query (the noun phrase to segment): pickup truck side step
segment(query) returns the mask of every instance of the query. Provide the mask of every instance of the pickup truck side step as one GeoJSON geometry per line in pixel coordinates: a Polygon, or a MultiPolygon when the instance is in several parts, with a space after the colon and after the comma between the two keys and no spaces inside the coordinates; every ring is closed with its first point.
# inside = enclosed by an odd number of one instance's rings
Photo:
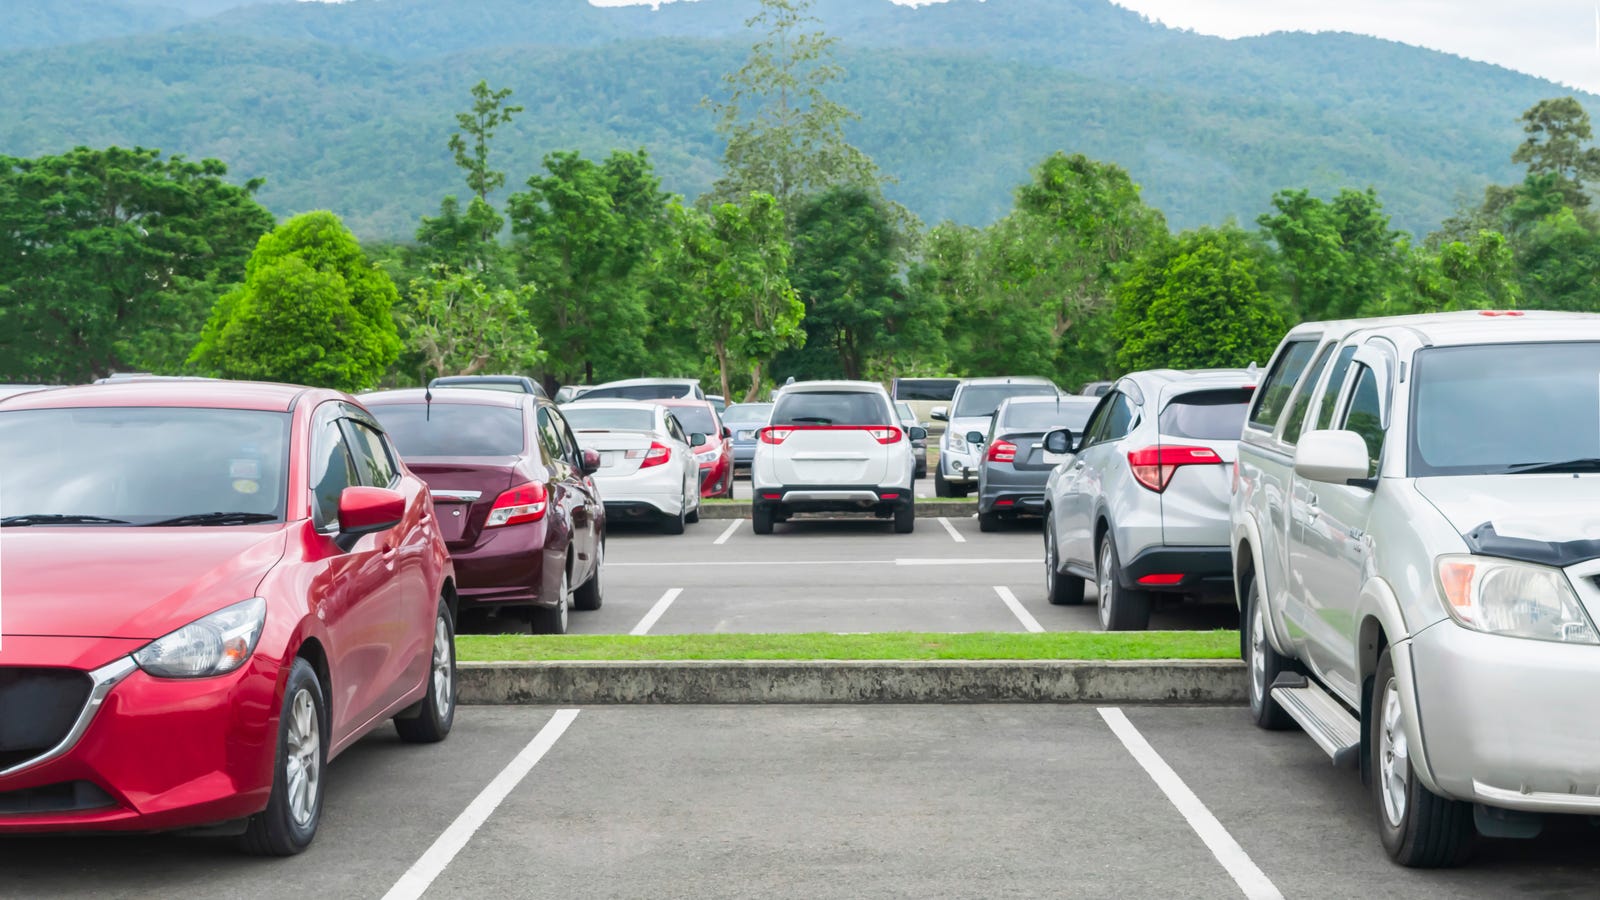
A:
{"type": "Polygon", "coordinates": [[[1288,715],[1295,720],[1322,750],[1328,754],[1335,766],[1353,767],[1358,761],[1361,738],[1360,720],[1319,686],[1302,675],[1285,672],[1276,679],[1271,688],[1271,696],[1288,715]]]}

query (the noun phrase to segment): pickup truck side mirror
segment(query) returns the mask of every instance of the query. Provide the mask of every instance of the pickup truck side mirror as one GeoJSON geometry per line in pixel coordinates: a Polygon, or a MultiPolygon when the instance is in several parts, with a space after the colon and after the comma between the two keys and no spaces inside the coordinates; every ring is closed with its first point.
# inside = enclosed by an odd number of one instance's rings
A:
{"type": "Polygon", "coordinates": [[[1044,447],[1047,452],[1055,454],[1064,454],[1073,452],[1074,442],[1072,432],[1068,429],[1057,429],[1046,434],[1044,440],[1044,447]]]}
{"type": "Polygon", "coordinates": [[[982,431],[973,430],[966,433],[965,437],[967,442],[971,444],[982,444],[986,442],[986,436],[982,431]]]}
{"type": "Polygon", "coordinates": [[[1294,470],[1297,476],[1311,481],[1343,485],[1355,481],[1366,481],[1369,477],[1370,460],[1365,440],[1353,431],[1315,430],[1301,435],[1294,457],[1294,470]]]}
{"type": "Polygon", "coordinates": [[[930,418],[936,421],[948,421],[948,408],[942,406],[931,409],[930,418]]]}
{"type": "Polygon", "coordinates": [[[912,441],[927,440],[928,433],[925,428],[918,426],[913,426],[907,429],[908,439],[912,441]]]}

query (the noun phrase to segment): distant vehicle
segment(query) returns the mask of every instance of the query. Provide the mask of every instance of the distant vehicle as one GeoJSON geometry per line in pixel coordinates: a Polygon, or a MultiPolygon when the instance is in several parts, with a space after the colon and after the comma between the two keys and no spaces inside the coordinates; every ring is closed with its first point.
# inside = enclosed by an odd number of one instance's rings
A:
{"type": "Polygon", "coordinates": [[[1080,389],[1079,393],[1081,396],[1094,397],[1101,397],[1108,393],[1114,384],[1114,381],[1095,381],[1087,383],[1080,389]]]}
{"type": "Polygon", "coordinates": [[[1120,379],[1100,402],[1081,433],[1059,429],[1045,435],[1045,451],[1074,456],[1052,472],[1046,489],[1045,534],[1045,584],[1052,604],[1081,604],[1087,579],[1097,582],[1100,624],[1104,630],[1146,630],[1155,592],[1188,595],[1227,591],[1231,585],[1228,506],[1239,439],[1258,376],[1241,368],[1185,372],[1161,370],[1134,373],[1120,379]]]}
{"type": "Polygon", "coordinates": [[[931,419],[950,423],[940,441],[940,460],[935,472],[935,494],[939,497],[963,497],[977,487],[979,464],[983,454],[982,443],[974,444],[968,438],[975,432],[982,436],[988,434],[993,414],[1003,400],[1015,396],[1056,396],[1061,392],[1049,379],[1034,377],[989,377],[963,380],[957,387],[949,406],[936,406],[930,413],[931,419]]]}
{"type": "Polygon", "coordinates": [[[582,395],[586,399],[618,399],[647,401],[670,399],[707,399],[697,380],[676,378],[641,378],[610,382],[591,388],[582,395]]]}
{"type": "Polygon", "coordinates": [[[724,397],[712,394],[713,395],[707,395],[707,399],[719,415],[723,413],[728,405],[724,397]]]}
{"type": "MultiPolygon", "coordinates": [[[[1078,435],[1099,401],[1095,398],[1061,395],[1054,397],[1013,397],[1002,401],[993,418],[990,431],[982,440],[985,450],[979,469],[978,496],[978,514],[980,531],[996,531],[1003,521],[1024,516],[1039,516],[1043,514],[1046,484],[1052,471],[1066,456],[1046,451],[1043,437],[1049,432],[1065,428],[1078,435]]],[[[975,433],[966,436],[972,444],[975,433]]]]}
{"type": "Polygon", "coordinates": [[[708,498],[725,497],[731,499],[733,494],[734,464],[731,429],[726,426],[708,401],[687,399],[657,401],[674,415],[688,434],[706,434],[706,444],[694,448],[694,455],[701,472],[700,486],[701,496],[708,498]]]}
{"type": "Polygon", "coordinates": [[[429,389],[449,388],[495,390],[513,393],[524,393],[543,398],[547,396],[542,386],[535,380],[526,376],[514,375],[457,375],[436,377],[428,382],[429,389]]]}
{"type": "Polygon", "coordinates": [[[13,396],[0,407],[0,439],[5,640],[0,659],[0,833],[176,831],[230,823],[246,852],[282,857],[311,845],[321,822],[329,761],[390,720],[404,742],[438,742],[451,732],[456,698],[453,573],[447,549],[432,522],[426,486],[399,461],[378,423],[347,394],[288,385],[133,381],[13,396]]]}
{"type": "Polygon", "coordinates": [[[581,446],[600,453],[600,466],[593,476],[609,518],[655,518],[667,534],[683,534],[686,525],[700,521],[700,466],[693,454],[709,440],[706,434],[687,434],[674,414],[656,402],[594,399],[586,398],[564,406],[562,412],[574,430],[581,446]]]}
{"type": "Polygon", "coordinates": [[[585,385],[564,385],[557,390],[554,400],[558,404],[565,404],[581,398],[593,386],[585,385]]]}
{"type": "MultiPolygon", "coordinates": [[[[926,423],[919,421],[909,402],[905,401],[896,401],[895,408],[902,425],[909,432],[913,428],[922,428],[926,434],[927,427],[926,423]]],[[[927,438],[925,434],[922,439],[912,441],[913,452],[916,466],[915,471],[915,478],[925,477],[927,472],[927,438]]]]}
{"type": "Polygon", "coordinates": [[[582,450],[553,403],[530,394],[444,387],[430,392],[415,389],[366,394],[361,399],[390,435],[409,468],[426,481],[432,494],[435,516],[455,564],[462,613],[501,614],[515,608],[536,633],[562,634],[567,631],[569,610],[600,608],[606,515],[588,475],[600,466],[598,455],[582,450]]]}
{"type": "Polygon", "coordinates": [[[895,378],[891,384],[890,396],[893,401],[909,403],[915,417],[920,423],[930,421],[933,408],[943,405],[948,405],[962,379],[951,377],[918,377],[914,378],[895,378]]]}
{"type": "Polygon", "coordinates": [[[91,383],[98,385],[137,382],[186,381],[203,381],[212,382],[221,380],[205,376],[183,375],[163,375],[148,373],[114,373],[114,374],[97,379],[91,383]]]}
{"type": "Polygon", "coordinates": [[[770,534],[775,524],[799,512],[868,512],[883,518],[893,517],[896,533],[911,533],[914,528],[914,464],[910,441],[927,435],[921,428],[903,429],[886,392],[877,383],[853,381],[817,381],[789,384],[779,391],[769,425],[761,430],[752,471],[752,524],[756,534],[770,534]]]}
{"type": "Polygon", "coordinates": [[[747,468],[752,464],[758,439],[757,432],[768,423],[773,404],[766,403],[731,404],[722,415],[723,422],[732,432],[732,444],[736,468],[747,468]]]}

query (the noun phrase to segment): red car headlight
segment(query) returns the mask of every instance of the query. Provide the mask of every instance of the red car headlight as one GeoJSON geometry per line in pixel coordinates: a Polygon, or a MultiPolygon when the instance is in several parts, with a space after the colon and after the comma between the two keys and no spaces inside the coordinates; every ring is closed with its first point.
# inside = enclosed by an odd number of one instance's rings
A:
{"type": "Polygon", "coordinates": [[[266,610],[266,601],[259,597],[246,600],[205,616],[150,643],[132,654],[133,662],[150,675],[166,678],[197,678],[225,674],[238,668],[251,656],[262,631],[266,610]]]}

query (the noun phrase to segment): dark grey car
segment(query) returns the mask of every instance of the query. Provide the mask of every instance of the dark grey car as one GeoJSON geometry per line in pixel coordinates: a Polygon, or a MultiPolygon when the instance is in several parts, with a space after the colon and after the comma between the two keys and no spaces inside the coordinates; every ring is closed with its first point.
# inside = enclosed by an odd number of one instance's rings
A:
{"type": "Polygon", "coordinates": [[[1023,515],[1042,516],[1046,483],[1059,458],[1044,451],[1043,442],[1044,434],[1063,427],[1080,435],[1099,398],[1081,396],[1007,398],[998,408],[986,437],[979,467],[979,522],[981,531],[992,531],[999,528],[1004,520],[1023,515]]]}

